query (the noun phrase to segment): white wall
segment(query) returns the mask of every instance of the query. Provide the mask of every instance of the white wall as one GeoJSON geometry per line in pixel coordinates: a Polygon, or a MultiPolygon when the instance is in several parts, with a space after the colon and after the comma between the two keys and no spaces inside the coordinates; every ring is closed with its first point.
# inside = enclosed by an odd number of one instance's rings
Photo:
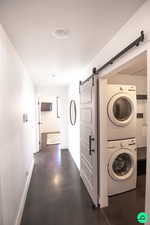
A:
{"type": "MultiPolygon", "coordinates": [[[[93,60],[89,66],[84,74],[90,74],[92,67],[98,67],[104,64],[105,63],[124,48],[133,40],[134,40],[138,37],[141,30],[144,30],[145,34],[145,39],[143,44],[142,42],[138,48],[136,48],[136,47],[127,53],[118,60],[112,65],[111,65],[100,74],[99,76],[103,77],[107,77],[107,74],[113,70],[114,70],[139,54],[146,50],[150,49],[150,28],[149,24],[150,18],[150,1],[146,1],[146,2],[133,16],[118,32],[114,37],[100,52],[93,60]]],[[[150,169],[148,170],[147,171],[147,196],[150,196],[150,184],[149,179],[150,173],[150,169]]],[[[150,204],[148,198],[146,200],[146,210],[149,214],[150,216],[150,204]]],[[[149,158],[150,153],[150,149],[148,146],[148,157],[146,158],[149,158]]],[[[150,163],[148,160],[147,167],[150,168],[150,163]]],[[[150,139],[150,133],[148,133],[147,139],[150,139]]],[[[103,196],[104,192],[103,194],[100,189],[100,196],[103,196]]],[[[148,76],[150,76],[150,70],[147,71],[148,76]]],[[[105,194],[105,198],[104,201],[107,202],[106,200],[107,196],[105,194]]],[[[148,61],[148,66],[150,63],[150,61],[148,61]]]]}
{"type": "Polygon", "coordinates": [[[68,108],[69,110],[69,105],[71,100],[75,100],[76,101],[77,113],[77,117],[76,124],[73,126],[71,125],[70,120],[68,117],[69,129],[69,150],[78,168],[80,169],[80,109],[79,92],[79,82],[76,82],[70,86],[68,92],[69,99],[68,100],[68,108]]]}
{"type": "Polygon", "coordinates": [[[42,132],[59,131],[61,132],[62,146],[62,148],[68,148],[68,116],[69,112],[68,107],[68,87],[66,86],[57,86],[53,85],[53,86],[44,87],[44,86],[36,88],[36,95],[37,99],[40,99],[40,101],[52,101],[53,103],[53,111],[51,112],[43,112],[43,117],[41,118],[45,121],[42,130],[42,132]],[[60,97],[60,118],[57,118],[56,103],[56,98],[57,96],[60,97]]]}
{"type": "MultiPolygon", "coordinates": [[[[121,65],[134,57],[142,52],[142,51],[150,49],[150,23],[149,25],[150,17],[150,1],[148,0],[143,5],[131,18],[116,34],[112,40],[107,44],[93,60],[89,65],[83,72],[81,75],[81,79],[85,78],[91,75],[92,69],[93,67],[97,67],[101,66],[109,60],[115,55],[119,52],[139,36],[141,30],[144,30],[145,34],[145,40],[143,44],[141,44],[137,49],[136,47],[127,53],[113,64],[114,65],[111,65],[100,74],[100,76],[103,76],[107,74],[121,65]]],[[[147,199],[146,206],[147,204],[147,211],[150,216],[150,204],[147,199]]],[[[148,160],[148,166],[149,170],[147,174],[147,178],[150,177],[150,163],[148,160]]],[[[147,188],[147,195],[149,195],[150,197],[150,188],[147,188]]],[[[75,94],[72,95],[72,96],[75,100],[79,100],[78,99],[75,94]]],[[[150,58],[148,54],[148,66],[150,63],[150,58]]],[[[149,157],[147,158],[150,158],[150,149],[148,149],[148,153],[149,157]]],[[[150,187],[150,179],[147,179],[149,183],[147,187],[150,187]]],[[[148,132],[148,141],[150,138],[150,132],[148,132]]],[[[148,74],[150,77],[150,69],[148,69],[148,74]]],[[[80,151],[76,149],[76,153],[80,151]]],[[[76,93],[75,87],[74,89],[74,94],[75,92],[76,93]]],[[[69,147],[73,149],[73,146],[69,147]]],[[[104,193],[100,193],[101,196],[104,193]]],[[[78,146],[79,146],[77,142],[76,144],[78,146]]],[[[150,51],[147,53],[150,54],[150,51]]]]}
{"type": "MultiPolygon", "coordinates": [[[[2,198],[1,185],[1,174],[0,176],[0,225],[3,225],[3,219],[2,206],[2,198]]],[[[0,170],[1,172],[1,167],[0,170]]]]}
{"type": "Polygon", "coordinates": [[[33,152],[35,152],[35,105],[34,90],[31,82],[27,74],[21,61],[14,48],[10,42],[6,34],[0,25],[0,123],[1,127],[0,138],[0,144],[1,148],[0,153],[0,168],[1,172],[0,179],[1,190],[0,194],[2,199],[0,206],[2,203],[3,225],[14,225],[16,220],[22,196],[25,186],[27,178],[27,174],[30,168],[33,161],[33,152]],[[23,123],[22,117],[24,113],[28,113],[29,120],[27,123],[23,123]]]}
{"type": "Polygon", "coordinates": [[[149,12],[150,10],[150,1],[148,0],[137,11],[130,19],[116,34],[113,38],[99,53],[92,61],[88,66],[83,73],[84,73],[84,77],[89,76],[91,73],[93,67],[97,67],[98,68],[108,61],[109,60],[118,53],[129,44],[133,41],[140,35],[140,31],[143,30],[145,34],[145,39],[143,45],[142,42],[138,48],[135,47],[111,65],[101,72],[101,76],[105,75],[125,62],[129,60],[142,51],[148,48],[150,41],[150,28],[149,24],[150,16],[149,12]]]}
{"type": "MultiPolygon", "coordinates": [[[[108,79],[108,84],[112,84],[131,85],[135,85],[136,87],[136,93],[139,94],[147,94],[147,76],[143,76],[137,75],[139,76],[133,75],[121,74],[117,74],[117,75],[112,77],[108,79]]],[[[143,147],[147,146],[146,139],[146,133],[147,115],[147,101],[145,100],[137,100],[137,113],[143,113],[144,118],[137,119],[136,124],[136,133],[137,147],[143,147]]]]}
{"type": "MultiPolygon", "coordinates": [[[[146,1],[146,3],[142,5],[142,6],[131,18],[116,34],[112,40],[106,45],[92,61],[84,71],[82,71],[80,80],[86,79],[91,74],[93,66],[98,68],[108,61],[109,60],[134,40],[140,35],[140,31],[144,29],[145,35],[145,40],[143,44],[140,44],[140,46],[131,50],[118,60],[112,65],[111,65],[100,74],[100,76],[105,76],[103,75],[107,74],[132,58],[139,53],[149,48],[150,36],[150,28],[149,24],[150,18],[150,1],[146,1]]],[[[76,90],[74,86],[74,90],[72,92],[72,96],[73,98],[78,100],[78,98],[76,95],[76,90]]],[[[78,85],[77,88],[78,90],[78,85]]]]}

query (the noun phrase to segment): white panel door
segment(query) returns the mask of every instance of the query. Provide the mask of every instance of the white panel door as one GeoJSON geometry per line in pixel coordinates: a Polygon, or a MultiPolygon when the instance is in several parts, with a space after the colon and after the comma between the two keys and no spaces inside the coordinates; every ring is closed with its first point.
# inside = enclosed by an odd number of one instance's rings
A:
{"type": "Polygon", "coordinates": [[[97,83],[94,77],[88,81],[80,86],[80,175],[96,208],[98,204],[98,165],[97,160],[98,162],[97,147],[97,83]]]}
{"type": "Polygon", "coordinates": [[[41,117],[41,103],[39,99],[38,101],[38,119],[39,133],[39,151],[43,150],[42,149],[42,141],[41,128],[42,124],[41,117]]]}

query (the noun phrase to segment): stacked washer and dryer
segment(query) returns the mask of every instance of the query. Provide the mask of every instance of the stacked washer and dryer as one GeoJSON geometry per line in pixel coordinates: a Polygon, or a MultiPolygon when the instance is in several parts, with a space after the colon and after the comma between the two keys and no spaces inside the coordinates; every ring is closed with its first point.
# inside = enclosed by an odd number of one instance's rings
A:
{"type": "Polygon", "coordinates": [[[107,116],[108,114],[107,122],[108,134],[107,161],[108,183],[108,195],[110,196],[128,191],[136,188],[137,174],[137,162],[136,139],[136,86],[120,85],[108,85],[107,96],[107,116]]]}

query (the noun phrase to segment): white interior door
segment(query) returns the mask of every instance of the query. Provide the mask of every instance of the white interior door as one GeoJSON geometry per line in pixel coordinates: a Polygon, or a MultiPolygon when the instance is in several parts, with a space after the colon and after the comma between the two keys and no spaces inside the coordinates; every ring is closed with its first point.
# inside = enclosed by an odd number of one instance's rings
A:
{"type": "Polygon", "coordinates": [[[43,149],[42,148],[42,143],[41,130],[42,123],[41,118],[41,103],[39,99],[38,101],[38,119],[39,133],[39,150],[43,149]]]}
{"type": "Polygon", "coordinates": [[[98,162],[97,149],[97,83],[95,78],[93,77],[88,81],[80,86],[80,175],[96,208],[98,204],[98,165],[97,160],[98,162]]]}

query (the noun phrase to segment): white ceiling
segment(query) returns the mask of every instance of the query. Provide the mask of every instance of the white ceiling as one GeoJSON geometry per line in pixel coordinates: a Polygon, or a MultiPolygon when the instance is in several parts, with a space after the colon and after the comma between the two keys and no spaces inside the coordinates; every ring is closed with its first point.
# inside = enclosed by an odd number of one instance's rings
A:
{"type": "Polygon", "coordinates": [[[143,4],[144,0],[73,0],[12,0],[0,0],[0,20],[16,48],[36,85],[47,85],[52,83],[66,84],[79,77],[82,71],[98,53],[104,46],[127,21],[138,8],[143,4]],[[70,37],[67,39],[56,39],[50,34],[58,28],[65,28],[70,30],[70,37]],[[52,73],[57,77],[51,78],[52,73]]]}
{"type": "Polygon", "coordinates": [[[147,57],[146,53],[143,53],[141,54],[133,59],[133,60],[130,61],[123,66],[122,65],[122,69],[120,69],[119,74],[121,74],[126,75],[124,74],[131,75],[142,76],[146,76],[147,74],[147,57]]]}

